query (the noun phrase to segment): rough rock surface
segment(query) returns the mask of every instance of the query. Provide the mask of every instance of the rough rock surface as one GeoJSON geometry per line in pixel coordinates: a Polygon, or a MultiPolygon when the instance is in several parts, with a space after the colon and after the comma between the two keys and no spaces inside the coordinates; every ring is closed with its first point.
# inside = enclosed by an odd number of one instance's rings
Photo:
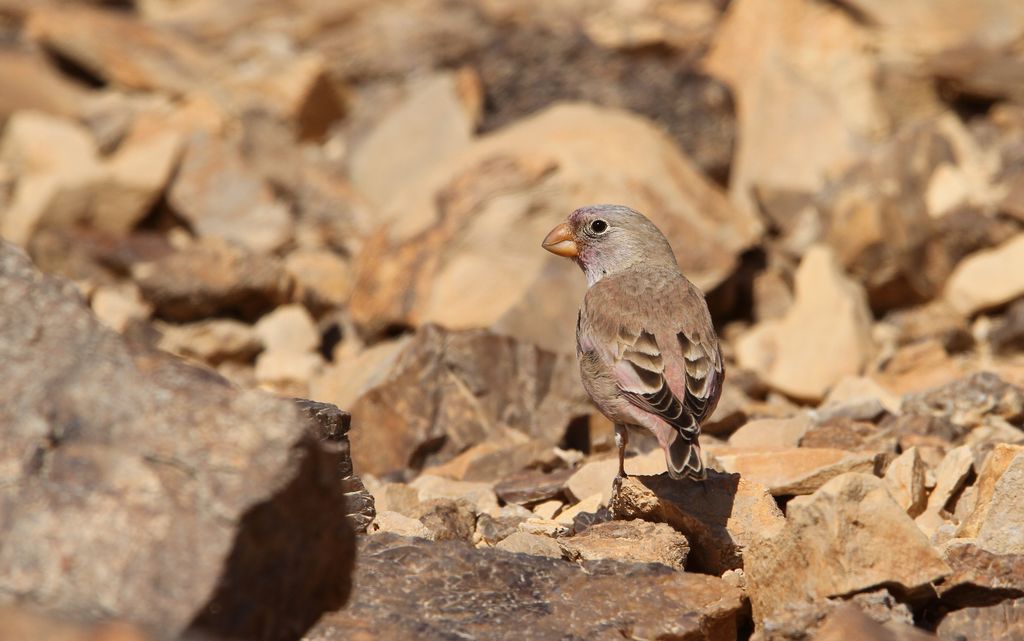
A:
{"type": "Polygon", "coordinates": [[[427,640],[469,636],[484,640],[514,637],[525,639],[574,638],[588,639],[621,638],[625,633],[640,638],[683,638],[704,641],[724,641],[735,638],[738,614],[742,611],[742,593],[716,577],[676,572],[664,566],[610,562],[587,562],[585,570],[561,560],[495,550],[477,550],[456,542],[431,542],[382,534],[362,540],[355,582],[361,586],[345,609],[327,616],[306,636],[311,641],[331,641],[368,635],[381,640],[417,638],[427,640]]]}
{"type": "Polygon", "coordinates": [[[680,570],[684,569],[689,548],[686,538],[665,523],[652,523],[640,520],[599,523],[591,526],[575,536],[561,540],[561,544],[569,553],[572,558],[585,561],[595,561],[604,559],[640,563],[659,563],[680,570]]]}
{"type": "Polygon", "coordinates": [[[0,548],[1,588],[8,602],[32,602],[58,613],[76,616],[113,615],[162,633],[178,634],[187,629],[274,639],[295,638],[324,612],[341,606],[347,597],[355,546],[343,489],[337,478],[345,452],[314,437],[313,427],[291,403],[236,389],[218,376],[122,339],[90,315],[72,286],[40,275],[19,251],[0,244],[0,362],[6,373],[0,377],[0,423],[5,430],[0,501],[4,531],[0,548]]]}
{"type": "Polygon", "coordinates": [[[847,452],[843,450],[801,447],[775,451],[716,455],[715,459],[725,472],[738,474],[744,478],[766,487],[775,496],[810,494],[836,476],[849,472],[873,473],[875,466],[875,456],[871,454],[847,452]]]}
{"type": "Polygon", "coordinates": [[[936,631],[940,641],[1011,641],[1021,638],[1024,633],[1024,599],[1017,599],[985,607],[971,607],[951,613],[944,618],[936,631]]]}

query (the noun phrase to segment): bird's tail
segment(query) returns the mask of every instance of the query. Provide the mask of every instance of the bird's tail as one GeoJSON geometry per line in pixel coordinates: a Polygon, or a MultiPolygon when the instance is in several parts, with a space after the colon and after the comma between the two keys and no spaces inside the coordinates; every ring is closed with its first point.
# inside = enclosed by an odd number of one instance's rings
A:
{"type": "Polygon", "coordinates": [[[666,452],[667,467],[670,477],[676,479],[687,478],[698,481],[706,479],[707,474],[702,459],[700,445],[696,438],[689,440],[678,433],[666,452]]]}

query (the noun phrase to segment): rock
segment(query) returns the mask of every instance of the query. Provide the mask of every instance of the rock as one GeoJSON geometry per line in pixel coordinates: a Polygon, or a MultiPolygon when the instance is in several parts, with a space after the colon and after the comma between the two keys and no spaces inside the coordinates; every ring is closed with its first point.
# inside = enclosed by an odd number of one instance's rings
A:
{"type": "Polygon", "coordinates": [[[563,508],[564,504],[561,500],[550,500],[539,503],[533,507],[533,513],[540,518],[550,520],[554,520],[557,513],[563,508]]]}
{"type": "Polygon", "coordinates": [[[978,510],[982,511],[980,517],[970,516],[971,520],[978,518],[977,544],[986,550],[999,554],[1024,554],[1024,503],[1020,495],[1024,482],[1024,456],[1016,455],[1009,463],[994,485],[990,500],[985,501],[982,495],[983,488],[979,485],[978,510]]]}
{"type": "Polygon", "coordinates": [[[957,537],[968,538],[977,537],[990,509],[996,486],[1000,479],[1019,454],[1024,454],[1024,445],[1000,444],[995,446],[985,460],[982,466],[974,486],[977,490],[976,504],[972,512],[962,523],[957,532],[957,537]]]}
{"type": "Polygon", "coordinates": [[[474,506],[465,500],[439,499],[431,499],[423,502],[417,507],[416,515],[419,520],[429,531],[431,540],[450,540],[471,541],[476,531],[476,515],[474,511],[474,506]]]}
{"type": "Polygon", "coordinates": [[[145,635],[138,627],[118,621],[108,621],[100,623],[71,622],[47,617],[30,607],[4,606],[0,608],[0,638],[11,639],[33,639],[41,641],[156,641],[156,637],[145,635]]]}
{"type": "Polygon", "coordinates": [[[836,609],[834,613],[827,618],[811,641],[878,641],[884,639],[888,641],[934,641],[935,637],[910,625],[895,623],[884,625],[877,623],[853,605],[845,605],[836,609]]]}
{"type": "Polygon", "coordinates": [[[1004,304],[1024,295],[1024,234],[1020,234],[997,247],[976,252],[959,263],[947,282],[943,297],[960,313],[968,316],[1004,304]]]}
{"type": "Polygon", "coordinates": [[[537,517],[533,517],[525,520],[518,525],[518,530],[530,534],[536,534],[558,538],[571,535],[570,528],[563,524],[550,519],[537,517]]]}
{"type": "Polygon", "coordinates": [[[755,621],[761,621],[786,604],[844,595],[882,585],[912,597],[929,588],[929,584],[949,574],[950,569],[901,506],[891,497],[882,480],[866,474],[850,473],[836,477],[809,496],[796,497],[788,503],[785,525],[746,551],[744,564],[755,621]]]}
{"type": "Polygon", "coordinates": [[[330,445],[332,450],[341,454],[336,472],[345,500],[345,514],[356,533],[364,533],[375,515],[374,498],[367,490],[361,478],[355,474],[351,457],[351,448],[348,437],[351,426],[351,415],[347,412],[327,403],[301,399],[296,399],[296,403],[304,414],[315,422],[318,438],[330,445]]]}
{"type": "Polygon", "coordinates": [[[842,379],[830,390],[824,402],[814,413],[819,423],[827,422],[831,418],[843,417],[858,420],[871,420],[877,418],[883,411],[895,414],[899,413],[901,399],[888,391],[871,378],[860,376],[850,376],[842,379]]]}
{"type": "Polygon", "coordinates": [[[168,193],[168,202],[181,217],[185,219],[200,237],[223,239],[240,245],[255,252],[266,253],[277,249],[290,240],[292,233],[292,219],[287,206],[277,200],[270,187],[246,163],[239,148],[230,142],[205,132],[198,132],[189,138],[178,172],[168,193]]]}
{"type": "Polygon", "coordinates": [[[725,472],[735,473],[767,488],[772,495],[779,496],[810,494],[835,477],[849,472],[872,473],[875,468],[875,455],[870,453],[855,453],[833,449],[816,449],[802,447],[784,450],[716,455],[715,459],[725,472]]]}
{"type": "Polygon", "coordinates": [[[91,207],[90,221],[95,228],[117,234],[124,235],[131,231],[152,209],[164,192],[178,164],[184,139],[178,132],[150,127],[137,127],[119,144],[117,150],[103,166],[103,179],[97,187],[91,207]]]}
{"type": "Polygon", "coordinates": [[[861,148],[885,134],[885,119],[876,83],[877,63],[869,53],[868,31],[852,16],[840,8],[804,0],[787,0],[770,8],[754,0],[745,0],[731,4],[713,40],[706,64],[709,72],[729,85],[736,97],[739,145],[733,160],[730,183],[732,201],[749,210],[754,210],[752,189],[763,187],[813,193],[823,188],[827,176],[850,165],[861,153],[861,148]]]}
{"type": "Polygon", "coordinates": [[[86,130],[76,124],[40,113],[20,112],[9,119],[0,142],[0,161],[10,166],[19,177],[9,205],[0,217],[0,237],[25,247],[38,230],[49,228],[64,229],[90,218],[92,200],[105,175],[98,157],[95,144],[86,130]]]}
{"type": "Polygon", "coordinates": [[[261,350],[261,344],[251,325],[236,320],[215,318],[182,325],[159,323],[154,326],[161,335],[157,344],[159,348],[182,357],[195,359],[211,365],[217,365],[227,360],[243,362],[249,361],[261,350]]]}
{"type": "Polygon", "coordinates": [[[970,348],[975,342],[965,319],[959,314],[944,300],[938,298],[929,303],[904,309],[893,310],[885,315],[884,322],[895,327],[897,331],[897,341],[900,346],[927,341],[936,341],[947,353],[956,353],[970,348]]]}
{"type": "Polygon", "coordinates": [[[731,435],[728,442],[729,446],[734,448],[754,450],[769,450],[790,448],[798,446],[802,437],[812,425],[811,418],[804,413],[793,417],[781,419],[761,419],[748,422],[731,435]]]}
{"type": "Polygon", "coordinates": [[[315,422],[304,418],[292,403],[234,387],[216,375],[122,338],[101,325],[86,309],[72,286],[38,274],[21,253],[6,245],[0,247],[0,400],[5,449],[0,510],[4,544],[0,551],[0,590],[11,599],[35,603],[68,616],[102,615],[126,620],[163,635],[195,634],[282,639],[307,629],[324,612],[345,604],[355,547],[343,486],[336,475],[346,458],[342,449],[319,439],[315,422]]]}
{"type": "Polygon", "coordinates": [[[289,253],[285,259],[285,269],[295,283],[293,300],[313,311],[321,311],[342,306],[349,296],[351,276],[348,263],[332,251],[324,249],[301,249],[289,253]]]}
{"type": "Polygon", "coordinates": [[[73,116],[88,94],[80,85],[71,81],[48,62],[42,53],[17,51],[6,49],[0,55],[0,74],[5,80],[5,85],[8,89],[0,99],[0,122],[5,121],[10,115],[20,111],[33,111],[68,117],[73,116]]]}
{"type": "Polygon", "coordinates": [[[246,318],[251,318],[286,301],[291,287],[289,279],[276,259],[264,256],[260,257],[241,249],[216,240],[208,240],[151,262],[140,262],[132,266],[132,276],[139,286],[145,299],[154,306],[157,317],[175,321],[185,321],[201,319],[219,313],[234,313],[246,318]]]}
{"type": "Polygon", "coordinates": [[[944,514],[949,515],[946,511],[948,504],[962,488],[973,468],[973,455],[969,446],[960,446],[949,451],[939,467],[935,470],[936,484],[929,497],[926,510],[915,520],[926,534],[932,536],[937,528],[945,521],[944,514]]]}
{"type": "Polygon", "coordinates": [[[520,524],[525,521],[527,517],[513,515],[494,517],[485,514],[478,516],[477,521],[476,538],[489,545],[495,545],[517,531],[520,524]]]}
{"type": "Polygon", "coordinates": [[[421,501],[418,490],[402,483],[384,483],[377,485],[371,485],[370,489],[376,505],[380,510],[393,511],[409,517],[417,512],[421,501]]]}
{"type": "Polygon", "coordinates": [[[504,479],[495,486],[495,492],[503,502],[525,505],[547,501],[562,496],[566,483],[574,472],[568,468],[547,473],[536,470],[527,470],[504,479]]]}
{"type": "Polygon", "coordinates": [[[651,523],[639,520],[599,523],[587,528],[581,533],[569,538],[561,539],[561,543],[573,560],[593,561],[606,559],[639,563],[660,563],[678,570],[684,569],[690,546],[685,537],[664,523],[651,523]]]}
{"type": "Polygon", "coordinates": [[[547,536],[518,531],[513,533],[498,543],[495,548],[508,552],[561,559],[565,556],[564,550],[555,540],[547,536]]]}
{"type": "MultiPolygon", "coordinates": [[[[586,463],[576,470],[566,483],[565,488],[570,498],[579,501],[596,494],[601,495],[601,505],[608,505],[612,495],[612,484],[618,470],[618,458],[615,457],[586,463]]],[[[665,467],[664,452],[659,447],[645,454],[625,459],[625,470],[628,475],[652,475],[660,473],[665,467]]]]}
{"type": "Polygon", "coordinates": [[[103,286],[97,287],[92,294],[90,304],[93,311],[101,321],[116,331],[123,333],[131,323],[147,320],[152,312],[152,308],[142,300],[138,287],[129,281],[116,286],[103,286]]]}
{"type": "Polygon", "coordinates": [[[386,209],[389,202],[399,194],[403,185],[415,179],[426,171],[446,162],[453,156],[469,147],[480,113],[481,103],[478,82],[472,72],[435,74],[412,82],[403,100],[391,111],[385,114],[353,154],[350,171],[354,185],[373,203],[386,209]]]}
{"type": "Polygon", "coordinates": [[[917,449],[911,446],[890,463],[883,478],[886,486],[894,500],[912,517],[920,515],[928,505],[928,492],[926,486],[926,475],[927,469],[917,449]]]}
{"type": "Polygon", "coordinates": [[[940,641],[1012,641],[1024,635],[1024,599],[1016,599],[985,607],[970,607],[950,613],[941,621],[936,631],[940,641]]]}
{"type": "Polygon", "coordinates": [[[1024,351],[1024,299],[1013,304],[1002,319],[989,333],[988,338],[992,349],[996,354],[1007,355],[1018,353],[1024,351]]]}
{"type": "Polygon", "coordinates": [[[320,336],[313,318],[302,305],[290,304],[278,307],[262,317],[254,326],[254,331],[267,351],[304,352],[312,352],[320,347],[320,336]]]}
{"type": "Polygon", "coordinates": [[[799,398],[816,400],[824,397],[829,388],[846,376],[860,374],[873,348],[870,334],[871,320],[862,289],[843,274],[830,250],[820,246],[807,251],[796,274],[795,302],[782,320],[763,322],[741,337],[736,346],[738,366],[755,370],[767,384],[789,395],[799,398]]]}
{"type": "Polygon", "coordinates": [[[955,424],[970,429],[981,424],[985,416],[992,415],[1014,422],[1024,418],[1024,390],[1003,380],[994,372],[979,372],[933,389],[904,397],[902,408],[903,414],[919,414],[943,417],[955,424]]]}
{"type": "Polygon", "coordinates": [[[420,520],[387,510],[377,511],[375,519],[370,526],[369,531],[374,534],[381,533],[390,533],[403,536],[431,539],[432,532],[420,520]]]}
{"type": "Polygon", "coordinates": [[[577,518],[587,514],[592,514],[597,512],[604,503],[604,499],[600,492],[584,498],[573,505],[562,510],[554,519],[558,523],[569,526],[574,524],[577,518]]]}
{"type": "Polygon", "coordinates": [[[257,357],[255,368],[255,377],[257,382],[271,391],[278,391],[283,394],[302,395],[307,391],[309,382],[320,373],[324,365],[324,358],[317,352],[297,352],[281,350],[269,350],[261,352],[257,357]]]}
{"type": "Polygon", "coordinates": [[[799,446],[803,448],[834,449],[846,450],[851,452],[878,453],[895,453],[897,449],[897,438],[890,429],[862,420],[854,420],[843,417],[836,417],[811,427],[800,440],[799,446]]]}
{"type": "MultiPolygon", "coordinates": [[[[752,641],[791,641],[795,639],[817,639],[820,630],[827,635],[837,634],[837,617],[843,620],[853,614],[844,615],[844,611],[849,610],[856,613],[858,620],[871,631],[866,641],[884,639],[891,641],[900,637],[892,633],[906,632],[914,623],[913,615],[907,605],[899,602],[885,589],[875,591],[855,594],[849,600],[835,599],[822,599],[812,603],[802,602],[788,604],[763,621],[758,632],[752,636],[752,641]]],[[[843,633],[852,633],[850,627],[845,624],[841,626],[843,633]]],[[[839,639],[847,638],[839,635],[839,639]]]]}
{"type": "Polygon", "coordinates": [[[515,339],[478,330],[453,332],[429,325],[402,344],[387,348],[376,363],[358,362],[344,376],[365,382],[358,385],[342,376],[343,368],[328,368],[323,377],[312,385],[311,396],[343,404],[374,429],[352,434],[357,468],[380,475],[425,464],[441,463],[477,443],[484,442],[503,428],[512,428],[550,446],[559,443],[573,418],[588,414],[592,410],[578,379],[578,367],[574,357],[554,354],[515,339]]]}
{"type": "Polygon", "coordinates": [[[673,481],[664,473],[657,476],[629,477],[623,483],[611,506],[612,514],[619,519],[639,519],[667,523],[684,535],[690,544],[689,569],[717,574],[733,569],[744,567],[747,554],[763,537],[770,536],[785,526],[785,519],[766,488],[734,474],[722,474],[712,470],[704,483],[682,483],[673,481]]]}
{"type": "Polygon", "coordinates": [[[943,601],[957,607],[989,605],[1003,599],[1024,597],[1024,555],[1014,554],[995,554],[979,547],[969,540],[955,539],[946,545],[943,556],[954,572],[936,587],[943,601]]]}
{"type": "Polygon", "coordinates": [[[355,262],[356,281],[350,306],[354,319],[370,333],[378,333],[390,325],[419,325],[431,321],[453,328],[488,327],[557,351],[571,351],[577,306],[586,286],[582,278],[557,257],[538,254],[536,244],[554,223],[585,202],[625,202],[648,215],[677,247],[691,248],[678,254],[684,272],[706,292],[733,273],[740,253],[761,235],[760,222],[731,208],[722,194],[647,121],[627,113],[577,104],[556,106],[477,140],[469,149],[402,190],[379,220],[383,228],[365,243],[355,262]],[[515,242],[508,242],[507,228],[516,228],[515,242]],[[562,291],[559,297],[550,296],[553,287],[562,291]],[[603,131],[600,139],[593,138],[593,131],[603,131]]]}
{"type": "Polygon", "coordinates": [[[415,479],[410,486],[417,490],[421,502],[437,499],[463,499],[471,503],[478,514],[495,514],[498,510],[497,499],[490,485],[485,483],[462,481],[456,481],[435,476],[424,474],[415,479]]]}
{"type": "Polygon", "coordinates": [[[492,435],[491,440],[475,445],[444,464],[428,468],[423,472],[459,480],[496,482],[529,467],[533,467],[544,461],[554,458],[551,445],[531,439],[509,429],[509,434],[518,435],[505,440],[498,434],[492,435]]]}
{"type": "Polygon", "coordinates": [[[25,29],[28,36],[44,47],[71,61],[92,76],[126,89],[139,90],[158,90],[178,95],[197,89],[203,79],[222,77],[224,72],[217,63],[218,58],[173,31],[151,26],[127,15],[80,6],[71,8],[39,7],[30,12],[25,29]]]}
{"type": "Polygon", "coordinates": [[[629,635],[639,638],[685,638],[697,641],[724,641],[736,637],[738,616],[742,609],[742,593],[715,577],[676,572],[662,566],[619,563],[610,561],[587,563],[585,569],[557,559],[492,549],[475,549],[456,542],[431,542],[380,534],[362,540],[355,581],[360,587],[347,607],[325,617],[305,638],[315,641],[370,635],[379,639],[415,638],[427,641],[470,636],[480,639],[619,638],[629,635]]]}

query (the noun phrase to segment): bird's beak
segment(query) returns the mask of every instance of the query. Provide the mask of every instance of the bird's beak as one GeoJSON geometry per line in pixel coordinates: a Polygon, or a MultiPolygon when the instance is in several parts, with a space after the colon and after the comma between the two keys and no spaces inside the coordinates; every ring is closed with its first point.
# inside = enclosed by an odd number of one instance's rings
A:
{"type": "Polygon", "coordinates": [[[551,230],[545,238],[542,243],[543,248],[552,253],[564,257],[577,257],[579,252],[570,227],[565,223],[561,223],[551,230]]]}

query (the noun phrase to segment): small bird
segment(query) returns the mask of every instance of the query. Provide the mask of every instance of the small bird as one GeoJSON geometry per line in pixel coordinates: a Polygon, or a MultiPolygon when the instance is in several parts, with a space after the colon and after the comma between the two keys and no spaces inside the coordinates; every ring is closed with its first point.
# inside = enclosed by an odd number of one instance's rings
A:
{"type": "Polygon", "coordinates": [[[680,271],[671,246],[659,229],[641,213],[621,205],[597,205],[579,208],[545,237],[542,247],[559,256],[572,258],[583,270],[589,285],[576,321],[577,353],[584,387],[601,412],[614,423],[619,462],[616,489],[625,477],[624,459],[629,427],[650,429],[665,452],[667,469],[672,478],[706,479],[699,442],[701,422],[713,413],[723,388],[724,368],[719,344],[703,294],[680,271]]]}

